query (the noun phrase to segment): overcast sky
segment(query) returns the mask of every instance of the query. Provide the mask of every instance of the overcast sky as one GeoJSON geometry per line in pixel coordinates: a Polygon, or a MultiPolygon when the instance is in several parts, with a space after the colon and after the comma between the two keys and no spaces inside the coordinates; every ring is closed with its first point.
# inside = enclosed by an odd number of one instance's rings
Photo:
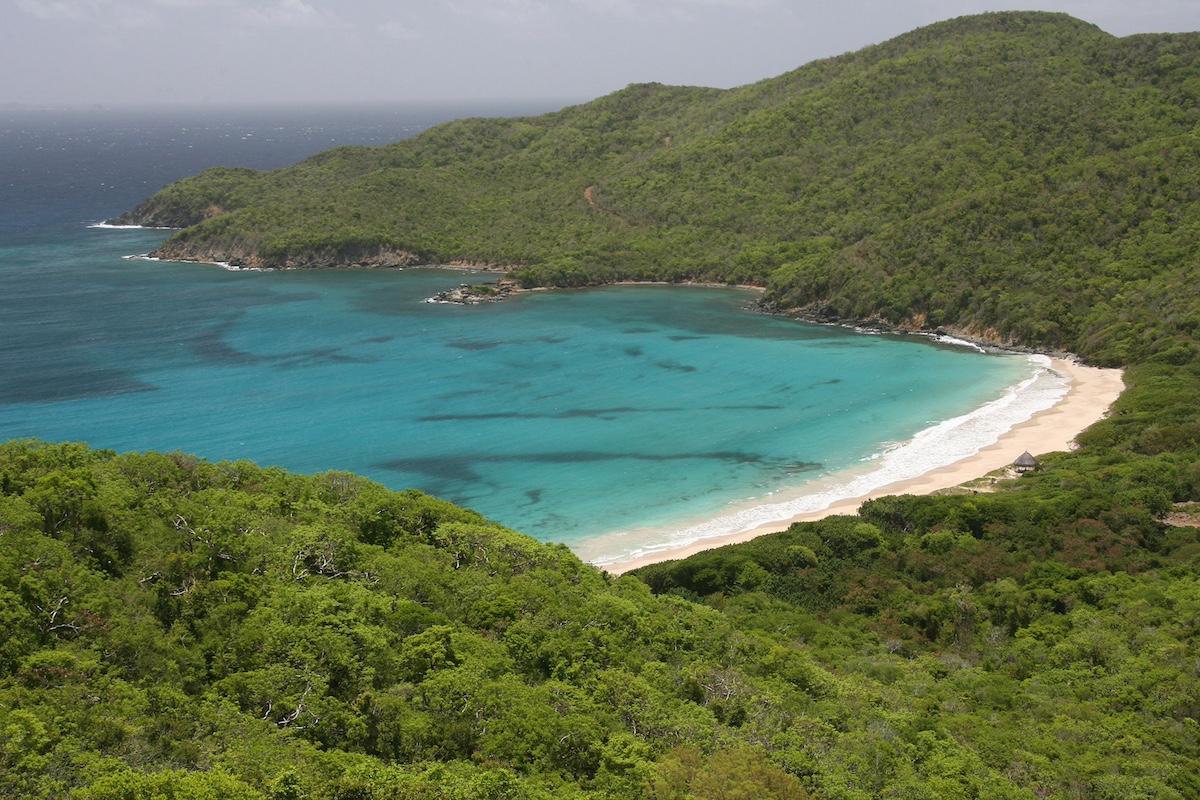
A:
{"type": "Polygon", "coordinates": [[[1200,0],[834,0],[351,0],[0,0],[0,103],[109,104],[545,98],[589,99],[641,81],[729,88],[780,74],[815,59],[854,50],[936,21],[983,11],[1033,7],[1070,13],[1115,34],[1200,30],[1200,0]]]}

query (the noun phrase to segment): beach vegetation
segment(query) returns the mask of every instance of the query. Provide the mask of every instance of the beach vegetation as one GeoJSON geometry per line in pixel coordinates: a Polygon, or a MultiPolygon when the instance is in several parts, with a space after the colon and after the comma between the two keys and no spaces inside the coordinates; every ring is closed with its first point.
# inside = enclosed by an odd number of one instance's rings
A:
{"type": "Polygon", "coordinates": [[[16,440],[0,447],[0,610],[0,789],[6,796],[158,797],[856,797],[861,796],[942,797],[1194,796],[1200,685],[1192,665],[1200,606],[1200,531],[1191,512],[1200,502],[1200,369],[1152,363],[1128,369],[1131,388],[1074,452],[1045,455],[1040,469],[980,494],[879,497],[854,516],[836,516],[615,578],[583,564],[562,545],[542,544],[419,491],[394,492],[346,472],[304,476],[242,462],[212,464],[183,454],[119,454],[78,445],[16,440]]]}
{"type": "Polygon", "coordinates": [[[138,212],[148,221],[196,223],[166,242],[164,254],[255,257],[267,263],[375,251],[524,265],[514,277],[526,285],[586,285],[624,278],[761,283],[775,304],[826,319],[951,330],[1028,347],[1071,349],[1098,363],[1125,366],[1126,392],[1071,452],[1039,455],[1040,468],[983,492],[875,498],[853,516],[837,516],[616,577],[464,509],[414,491],[395,492],[345,472],[302,476],[245,462],[210,463],[181,453],[123,453],[26,440],[0,445],[0,795],[13,797],[460,798],[1200,797],[1200,625],[1200,375],[1197,292],[1200,47],[1195,34],[1116,37],[1060,14],[1001,13],[950,21],[735,91],[642,85],[540,118],[459,121],[385,148],[340,148],[277,172],[213,171],[169,187],[138,212]]]}

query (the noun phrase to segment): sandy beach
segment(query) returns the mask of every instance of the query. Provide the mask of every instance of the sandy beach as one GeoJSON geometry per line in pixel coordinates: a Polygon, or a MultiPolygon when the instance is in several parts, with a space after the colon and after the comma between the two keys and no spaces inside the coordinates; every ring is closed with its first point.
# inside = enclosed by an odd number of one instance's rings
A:
{"type": "Polygon", "coordinates": [[[1026,450],[1035,456],[1047,453],[1072,449],[1079,433],[1102,418],[1124,389],[1122,370],[1088,367],[1067,359],[1051,359],[1051,368],[1069,381],[1068,390],[1059,402],[1010,429],[996,441],[972,455],[914,478],[889,484],[867,494],[838,501],[819,511],[807,513],[731,535],[707,538],[676,548],[659,551],[640,557],[603,565],[606,571],[616,575],[652,563],[682,558],[707,549],[747,541],[761,535],[786,530],[793,522],[810,521],[837,514],[852,514],[867,500],[895,494],[927,494],[967,482],[1009,465],[1026,450]]]}

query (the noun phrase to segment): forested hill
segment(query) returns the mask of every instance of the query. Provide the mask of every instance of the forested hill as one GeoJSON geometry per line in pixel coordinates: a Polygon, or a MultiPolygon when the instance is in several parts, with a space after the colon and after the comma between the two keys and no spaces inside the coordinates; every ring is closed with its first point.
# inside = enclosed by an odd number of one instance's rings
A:
{"type": "MultiPolygon", "coordinates": [[[[1138,454],[1162,438],[1128,422],[1139,413],[1169,418],[1172,398],[1143,392],[1088,438],[1088,452],[1051,458],[1044,471],[992,496],[877,499],[858,517],[836,517],[615,580],[581,563],[563,547],[539,543],[415,491],[395,493],[346,473],[300,476],[243,462],[212,464],[181,454],[125,454],[25,441],[0,445],[0,797],[105,800],[767,800],[910,798],[1169,800],[1200,797],[1200,672],[1200,541],[1196,528],[1159,522],[1173,499],[1200,499],[1196,453],[1138,454]]],[[[1189,373],[1194,420],[1197,375],[1189,373]]]]}
{"type": "Polygon", "coordinates": [[[844,56],[811,63],[788,74],[732,90],[636,85],[589,103],[531,119],[463,119],[382,148],[336,148],[290,168],[264,173],[216,168],[168,187],[122,220],[187,228],[167,240],[161,256],[282,267],[468,262],[519,265],[516,278],[527,285],[580,285],[622,279],[698,280],[763,284],[769,301],[825,318],[865,319],[909,327],[950,329],[997,341],[1067,349],[1105,364],[1135,361],[1188,344],[1199,320],[1194,275],[1200,231],[1200,42],[1197,34],[1114,36],[1062,14],[1005,12],[950,20],[844,56]]]}
{"type": "Polygon", "coordinates": [[[161,254],[283,267],[472,261],[515,264],[524,283],[578,285],[623,278],[762,282],[775,302],[815,314],[954,328],[1129,364],[1126,390],[1108,418],[1081,435],[1077,452],[1046,455],[1038,472],[972,494],[876,499],[861,511],[615,578],[581,563],[562,546],[543,544],[416,491],[396,492],[343,472],[300,476],[243,462],[213,464],[182,454],[120,454],[69,444],[16,441],[0,445],[0,797],[89,800],[502,800],[990,798],[1200,798],[1200,361],[1196,356],[1200,167],[1200,42],[1195,34],[1115,38],[1065,15],[1003,13],[950,21],[735,91],[642,85],[540,118],[458,121],[384,148],[340,148],[279,171],[213,170],[164,189],[125,221],[190,226],[167,241],[161,254]]]}

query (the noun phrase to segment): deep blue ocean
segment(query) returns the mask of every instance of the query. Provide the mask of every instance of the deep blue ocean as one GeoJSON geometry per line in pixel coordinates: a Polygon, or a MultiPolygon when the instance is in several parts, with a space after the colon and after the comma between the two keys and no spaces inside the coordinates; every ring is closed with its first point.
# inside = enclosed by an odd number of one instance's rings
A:
{"type": "Polygon", "coordinates": [[[805,485],[889,463],[889,449],[917,437],[906,453],[923,470],[946,456],[948,436],[978,447],[999,432],[978,423],[1038,405],[1053,388],[1038,382],[1039,366],[1025,357],[991,355],[922,338],[868,335],[753,313],[754,293],[744,290],[653,286],[536,293],[503,303],[472,307],[426,303],[426,298],[471,278],[453,270],[240,272],[209,265],[163,263],[126,258],[151,251],[168,232],[88,227],[127,210],[171,180],[217,165],[277,168],[338,144],[385,144],[454,117],[540,113],[556,104],[337,108],[0,112],[0,439],[78,440],[113,450],[184,450],[214,461],[245,459],[307,473],[349,469],[397,489],[415,486],[543,540],[559,541],[600,562],[689,537],[715,534],[780,513],[769,498],[787,496],[793,512],[805,485]],[[604,549],[620,531],[644,532],[604,549]],[[730,514],[716,528],[696,523],[730,514]]]}

